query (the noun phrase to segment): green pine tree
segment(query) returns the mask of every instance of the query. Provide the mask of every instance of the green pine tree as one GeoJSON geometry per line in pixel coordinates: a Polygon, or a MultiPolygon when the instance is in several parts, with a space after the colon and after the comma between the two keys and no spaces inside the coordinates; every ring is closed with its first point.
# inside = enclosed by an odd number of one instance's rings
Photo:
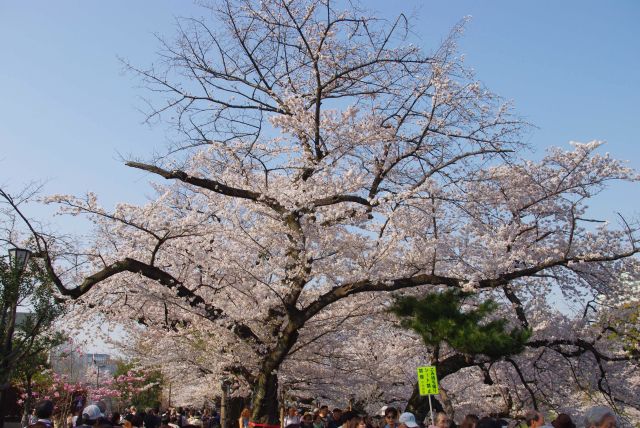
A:
{"type": "Polygon", "coordinates": [[[444,342],[457,352],[470,356],[482,354],[492,359],[497,359],[522,352],[526,343],[531,335],[531,330],[522,328],[508,328],[508,321],[504,319],[493,319],[492,317],[498,306],[493,300],[486,300],[472,308],[464,309],[465,302],[469,300],[470,295],[456,289],[451,289],[443,292],[431,293],[419,298],[411,296],[405,297],[398,297],[390,310],[400,318],[402,326],[418,333],[429,348],[437,348],[444,342]]]}

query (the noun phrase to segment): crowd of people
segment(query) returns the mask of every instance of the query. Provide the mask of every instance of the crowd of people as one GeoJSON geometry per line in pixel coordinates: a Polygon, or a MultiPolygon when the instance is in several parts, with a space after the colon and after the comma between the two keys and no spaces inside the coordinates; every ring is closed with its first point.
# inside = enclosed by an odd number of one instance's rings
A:
{"type": "MultiPolygon", "coordinates": [[[[328,407],[324,406],[312,412],[305,412],[301,414],[294,408],[289,408],[283,424],[284,428],[501,428],[505,427],[552,428],[616,428],[617,420],[615,413],[609,408],[601,406],[594,407],[588,410],[577,425],[568,414],[561,413],[551,421],[546,421],[544,415],[540,412],[532,410],[526,413],[522,419],[509,421],[488,416],[480,417],[473,414],[466,415],[460,424],[456,424],[446,413],[441,412],[434,414],[433,419],[429,416],[422,421],[416,420],[415,414],[408,412],[401,413],[394,407],[383,407],[380,414],[374,416],[362,415],[350,410],[346,411],[336,408],[330,413],[328,407]]],[[[247,428],[241,416],[238,428],[247,428]]]]}
{"type": "MultiPolygon", "coordinates": [[[[411,412],[402,413],[394,407],[388,406],[383,407],[378,415],[363,415],[355,411],[336,408],[330,411],[327,405],[304,413],[293,407],[289,408],[280,426],[287,428],[502,428],[506,427],[549,428],[617,428],[617,417],[611,409],[600,406],[589,409],[580,420],[574,422],[568,414],[561,413],[551,421],[547,421],[542,413],[535,411],[527,412],[523,419],[509,421],[488,416],[480,417],[469,413],[458,425],[444,413],[438,413],[419,422],[411,412]]],[[[108,414],[103,402],[87,405],[78,415],[70,416],[66,428],[221,428],[219,415],[215,411],[179,408],[174,408],[161,412],[157,408],[138,411],[133,405],[122,414],[116,412],[108,414]]],[[[55,428],[52,419],[55,404],[47,399],[39,402],[34,410],[34,419],[30,421],[28,428],[55,428]]],[[[269,425],[252,424],[250,409],[244,408],[237,422],[238,428],[257,428],[269,425]]]]}

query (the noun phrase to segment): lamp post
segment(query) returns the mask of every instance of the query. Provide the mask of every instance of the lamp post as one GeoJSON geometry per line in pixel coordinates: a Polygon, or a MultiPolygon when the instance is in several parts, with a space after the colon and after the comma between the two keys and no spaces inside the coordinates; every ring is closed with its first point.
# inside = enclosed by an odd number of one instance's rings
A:
{"type": "Polygon", "coordinates": [[[227,428],[233,425],[232,424],[229,418],[229,397],[231,393],[232,380],[226,377],[222,379],[221,386],[222,393],[221,398],[220,416],[221,424],[221,428],[227,428]]]}
{"type": "Polygon", "coordinates": [[[92,355],[93,363],[95,366],[97,371],[96,374],[96,389],[100,388],[99,387],[100,368],[102,368],[106,367],[106,363],[105,365],[103,361],[99,361],[101,360],[97,358],[95,353],[92,355]]]}
{"type": "Polygon", "coordinates": [[[11,270],[16,273],[18,279],[22,274],[32,254],[30,250],[26,249],[18,248],[13,248],[8,250],[11,270]]]}

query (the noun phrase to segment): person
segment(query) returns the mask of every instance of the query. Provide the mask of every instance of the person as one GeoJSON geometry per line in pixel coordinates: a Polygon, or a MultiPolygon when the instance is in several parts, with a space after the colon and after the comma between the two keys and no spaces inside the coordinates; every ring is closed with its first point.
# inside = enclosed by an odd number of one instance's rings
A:
{"type": "Polygon", "coordinates": [[[398,415],[398,410],[395,408],[390,406],[385,409],[385,423],[384,428],[396,428],[398,415]]]}
{"type": "Polygon", "coordinates": [[[460,426],[460,428],[476,428],[476,425],[479,419],[478,415],[473,414],[470,414],[466,415],[462,422],[460,426]]]}
{"type": "Polygon", "coordinates": [[[54,403],[50,400],[41,400],[35,405],[34,412],[37,419],[34,423],[29,425],[29,428],[53,428],[53,422],[50,420],[54,410],[54,403]]]}
{"type": "Polygon", "coordinates": [[[36,414],[36,410],[35,407],[32,411],[31,415],[29,416],[28,425],[34,424],[37,422],[38,418],[36,414]]]}
{"type": "Polygon", "coordinates": [[[569,415],[565,413],[560,413],[551,424],[554,428],[576,428],[576,426],[569,415]]]}
{"type": "Polygon", "coordinates": [[[362,417],[357,421],[356,428],[372,428],[373,426],[370,421],[367,417],[362,417]]]}
{"type": "Polygon", "coordinates": [[[220,414],[214,409],[212,413],[212,420],[211,425],[212,423],[212,428],[220,428],[221,422],[220,418],[220,414]]]}
{"type": "Polygon", "coordinates": [[[297,428],[300,426],[301,421],[300,417],[297,413],[297,411],[295,407],[289,407],[288,412],[284,419],[284,428],[288,427],[297,428]]]}
{"type": "Polygon", "coordinates": [[[119,412],[114,412],[111,416],[110,422],[113,427],[123,426],[122,425],[121,420],[121,416],[119,412]]]}
{"type": "Polygon", "coordinates": [[[584,428],[616,428],[617,424],[616,417],[615,413],[610,408],[603,406],[597,406],[589,409],[585,412],[584,419],[584,428]]]}
{"type": "Polygon", "coordinates": [[[400,427],[405,428],[417,428],[418,426],[414,414],[413,414],[409,412],[404,412],[399,416],[398,421],[400,427]]]}
{"type": "Polygon", "coordinates": [[[159,428],[161,421],[157,414],[157,410],[154,408],[148,408],[145,412],[144,421],[143,419],[144,427],[147,428],[159,428]]]}
{"type": "Polygon", "coordinates": [[[316,412],[314,415],[313,424],[313,428],[324,428],[325,426],[324,421],[320,412],[316,412]]]}
{"type": "Polygon", "coordinates": [[[529,410],[525,415],[525,421],[526,425],[530,428],[537,428],[542,427],[545,423],[544,415],[536,410],[529,410]]]}
{"type": "Polygon", "coordinates": [[[78,421],[78,428],[84,427],[85,428],[90,427],[94,427],[98,421],[103,415],[100,410],[99,406],[92,404],[87,406],[83,409],[82,414],[78,421]]]}
{"type": "Polygon", "coordinates": [[[502,428],[502,426],[496,419],[489,417],[484,417],[479,419],[476,425],[476,428],[502,428]]]}
{"type": "Polygon", "coordinates": [[[339,426],[342,428],[357,428],[360,420],[361,419],[358,414],[354,411],[347,411],[343,413],[340,409],[340,419],[343,423],[339,426]]]}
{"type": "Polygon", "coordinates": [[[311,413],[307,412],[303,415],[300,425],[301,428],[313,428],[313,416],[311,413]]]}
{"type": "Polygon", "coordinates": [[[327,423],[327,428],[339,428],[343,423],[342,412],[343,414],[342,409],[338,408],[334,408],[332,414],[327,423]]]}
{"type": "Polygon", "coordinates": [[[449,428],[450,426],[450,419],[446,413],[442,412],[438,412],[436,415],[435,420],[435,426],[438,428],[449,428]]]}
{"type": "Polygon", "coordinates": [[[251,414],[249,408],[244,408],[241,413],[240,417],[238,421],[239,425],[239,428],[248,428],[251,414]]]}

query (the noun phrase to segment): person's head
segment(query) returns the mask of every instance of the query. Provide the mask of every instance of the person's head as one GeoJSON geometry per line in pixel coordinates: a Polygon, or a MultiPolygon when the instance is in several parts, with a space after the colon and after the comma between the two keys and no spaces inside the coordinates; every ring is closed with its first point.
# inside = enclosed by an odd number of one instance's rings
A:
{"type": "Polygon", "coordinates": [[[92,426],[96,425],[98,419],[102,417],[102,413],[97,405],[94,404],[87,406],[83,409],[82,414],[82,420],[83,424],[92,426]]]}
{"type": "Polygon", "coordinates": [[[313,416],[312,414],[307,412],[307,413],[304,414],[302,420],[305,424],[309,424],[313,423],[313,416]]]}
{"type": "Polygon", "coordinates": [[[476,428],[502,428],[502,426],[496,419],[489,417],[482,417],[484,418],[480,418],[476,424],[476,428]]]}
{"type": "Polygon", "coordinates": [[[340,421],[342,417],[343,411],[342,413],[342,409],[338,408],[334,408],[332,414],[334,421],[340,421]]]}
{"type": "Polygon", "coordinates": [[[396,408],[392,407],[387,407],[385,410],[385,423],[389,425],[395,425],[396,422],[398,417],[398,412],[396,408]]]}
{"type": "Polygon", "coordinates": [[[412,428],[417,428],[418,426],[414,414],[413,414],[409,412],[404,412],[399,416],[398,421],[401,427],[412,428]]]}
{"type": "Polygon", "coordinates": [[[249,408],[246,408],[246,407],[242,410],[241,415],[241,417],[244,418],[249,418],[251,414],[249,408]]]}
{"type": "Polygon", "coordinates": [[[288,411],[288,415],[292,417],[296,415],[297,412],[295,407],[289,407],[288,411]]]}
{"type": "Polygon", "coordinates": [[[461,424],[460,428],[476,428],[476,425],[479,419],[478,415],[473,414],[469,414],[467,415],[466,415],[461,424]]]}
{"type": "Polygon", "coordinates": [[[439,412],[436,414],[435,421],[435,425],[439,428],[449,428],[450,424],[450,420],[447,414],[443,412],[439,412]]]}
{"type": "Polygon", "coordinates": [[[359,415],[354,411],[349,411],[343,412],[339,409],[335,410],[339,410],[340,418],[336,420],[335,411],[334,412],[334,419],[337,421],[342,421],[343,427],[350,428],[357,428],[358,423],[360,419],[359,415]]]}
{"type": "Polygon", "coordinates": [[[326,405],[322,405],[324,406],[321,406],[318,413],[319,413],[322,418],[325,418],[329,412],[328,406],[326,405]]]}
{"type": "MultiPolygon", "coordinates": [[[[94,426],[96,428],[111,428],[113,425],[108,417],[106,417],[105,413],[101,411],[101,415],[98,418],[94,426]]],[[[99,410],[102,407],[98,406],[99,410]]],[[[106,410],[106,406],[104,406],[105,408],[106,410]]],[[[98,405],[97,402],[96,405],[98,405]]]]}
{"type": "Polygon", "coordinates": [[[369,424],[366,418],[364,417],[362,417],[358,419],[356,426],[356,428],[370,428],[369,424]]]}
{"type": "Polygon", "coordinates": [[[617,422],[615,413],[610,408],[603,406],[597,406],[589,409],[585,412],[584,419],[584,428],[616,428],[617,422]]]}
{"type": "Polygon", "coordinates": [[[552,423],[553,428],[576,428],[576,426],[569,415],[564,413],[560,413],[552,423]]]}
{"type": "Polygon", "coordinates": [[[535,410],[529,410],[525,415],[525,421],[528,427],[533,428],[537,428],[543,426],[545,422],[544,417],[541,413],[535,410]]]}
{"type": "Polygon", "coordinates": [[[48,419],[52,416],[54,409],[54,403],[50,400],[40,400],[36,405],[34,409],[34,413],[37,418],[42,419],[48,419]]]}

